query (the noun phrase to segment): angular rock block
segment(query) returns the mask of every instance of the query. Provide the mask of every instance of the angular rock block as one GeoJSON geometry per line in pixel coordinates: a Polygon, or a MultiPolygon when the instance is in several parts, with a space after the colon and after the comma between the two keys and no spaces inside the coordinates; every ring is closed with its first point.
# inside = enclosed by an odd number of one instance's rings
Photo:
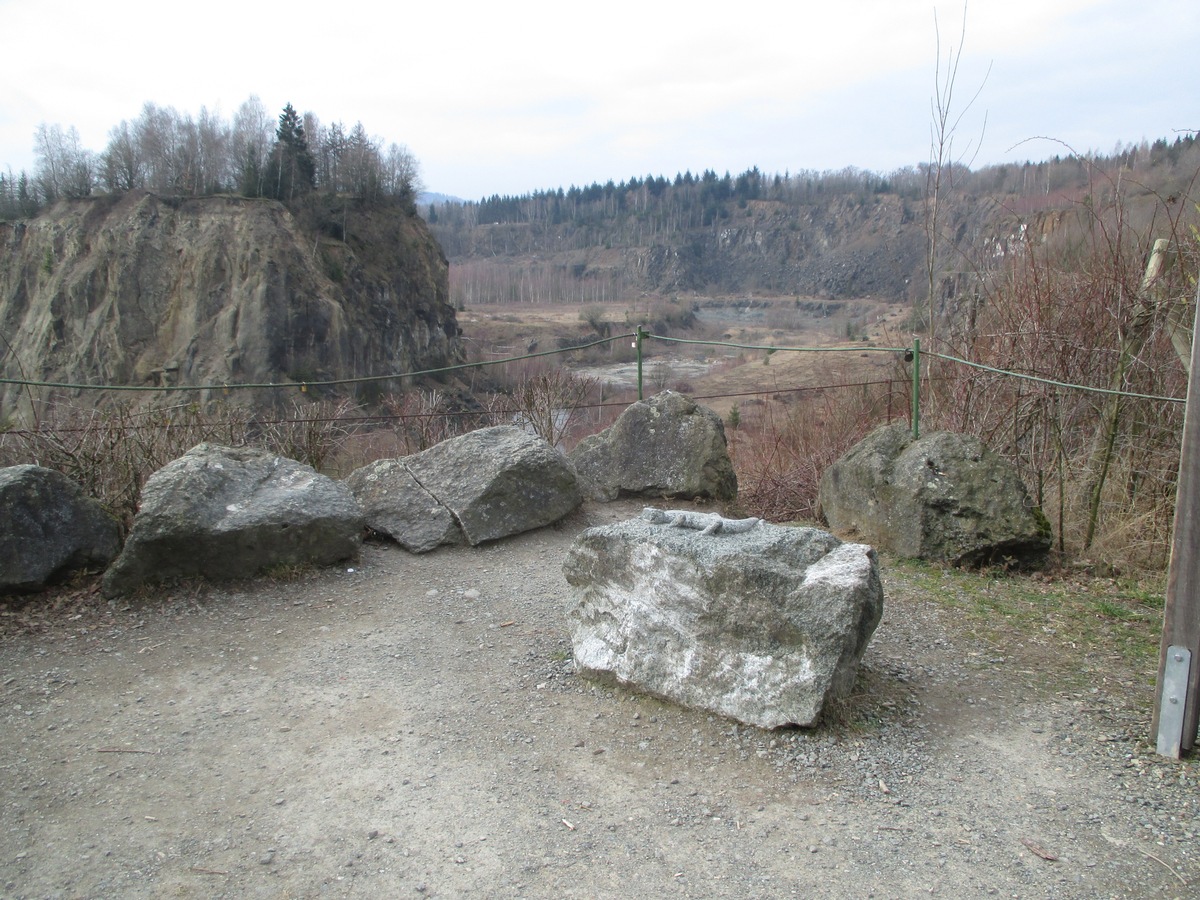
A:
{"type": "Polygon", "coordinates": [[[382,459],[354,471],[345,480],[363,512],[368,527],[376,532],[387,535],[412,553],[424,553],[443,545],[463,543],[464,538],[453,513],[415,479],[403,459],[382,459]]]}
{"type": "Polygon", "coordinates": [[[979,565],[1010,560],[1026,568],[1043,564],[1051,543],[1050,523],[1035,505],[1014,467],[974,436],[947,432],[930,432],[914,440],[907,425],[879,427],[822,473],[818,502],[831,529],[861,538],[880,548],[902,555],[959,565],[979,565]]]}
{"type": "Polygon", "coordinates": [[[570,548],[563,570],[572,592],[568,608],[576,666],[583,676],[612,681],[669,700],[765,728],[815,724],[830,700],[848,695],[856,679],[859,662],[882,615],[883,594],[874,550],[864,545],[844,543],[822,530],[761,524],[747,531],[706,533],[690,528],[638,520],[585,530],[570,548]]]}
{"type": "Polygon", "coordinates": [[[469,542],[472,546],[548,525],[576,509],[583,500],[571,462],[543,439],[512,426],[500,426],[474,431],[442,442],[418,454],[394,460],[382,460],[351,473],[346,480],[367,517],[368,527],[392,537],[412,552],[424,552],[443,544],[469,542]]]}
{"type": "Polygon", "coordinates": [[[732,501],[737,497],[737,479],[728,453],[723,423],[716,413],[681,394],[665,391],[645,401],[638,401],[627,408],[612,426],[599,434],[585,438],[570,455],[585,492],[592,499],[608,502],[627,495],[732,501]]]}
{"type": "Polygon", "coordinates": [[[200,577],[215,580],[249,577],[277,566],[309,564],[328,565],[357,556],[365,520],[349,488],[301,463],[262,450],[202,444],[151,475],[143,489],[140,506],[123,551],[104,576],[102,588],[108,596],[128,592],[143,583],[181,577],[200,577]]]}
{"type": "Polygon", "coordinates": [[[109,564],[120,549],[120,530],[117,521],[96,501],[85,496],[79,486],[60,472],[34,465],[20,465],[0,469],[0,593],[36,591],[81,569],[100,569],[109,564]]]}

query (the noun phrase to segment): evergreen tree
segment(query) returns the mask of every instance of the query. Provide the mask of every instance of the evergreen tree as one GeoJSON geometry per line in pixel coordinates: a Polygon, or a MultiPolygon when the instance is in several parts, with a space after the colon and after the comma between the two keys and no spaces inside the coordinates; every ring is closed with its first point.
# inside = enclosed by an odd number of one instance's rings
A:
{"type": "Polygon", "coordinates": [[[313,189],[315,185],[316,165],[308,146],[302,119],[289,101],[280,115],[275,144],[269,160],[264,194],[285,202],[290,202],[313,189]]]}

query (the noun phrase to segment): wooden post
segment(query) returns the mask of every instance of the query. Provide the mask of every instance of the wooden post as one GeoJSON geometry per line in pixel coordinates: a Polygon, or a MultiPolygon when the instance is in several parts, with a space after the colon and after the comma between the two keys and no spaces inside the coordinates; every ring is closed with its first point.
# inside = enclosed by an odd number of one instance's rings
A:
{"type": "Polygon", "coordinates": [[[1194,325],[1189,378],[1178,479],[1172,546],[1167,585],[1157,684],[1151,735],[1160,754],[1178,758],[1182,751],[1194,749],[1200,717],[1200,408],[1200,340],[1195,327],[1200,322],[1200,315],[1194,325]]]}
{"type": "MultiPolygon", "coordinates": [[[[1116,369],[1110,382],[1110,388],[1115,392],[1125,390],[1128,369],[1150,335],[1159,308],[1155,287],[1173,260],[1168,239],[1156,239],[1132,311],[1128,327],[1121,336],[1116,369]]],[[[1093,448],[1088,467],[1089,476],[1092,480],[1084,545],[1085,552],[1091,547],[1098,524],[1102,496],[1112,459],[1122,412],[1122,397],[1119,393],[1111,393],[1105,397],[1098,430],[1093,440],[1093,448]]]]}

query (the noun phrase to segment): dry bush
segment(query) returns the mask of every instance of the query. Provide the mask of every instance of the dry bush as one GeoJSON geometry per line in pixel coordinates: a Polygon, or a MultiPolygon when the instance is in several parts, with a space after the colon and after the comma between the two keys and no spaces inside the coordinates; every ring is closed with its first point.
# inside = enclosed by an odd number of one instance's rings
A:
{"type": "Polygon", "coordinates": [[[99,499],[127,528],[135,513],[142,488],[148,476],[199,443],[207,441],[235,445],[246,443],[250,419],[242,409],[221,406],[215,415],[205,415],[193,404],[141,410],[125,404],[103,409],[85,409],[67,404],[52,404],[40,413],[38,427],[6,433],[1,464],[33,463],[59,471],[80,485],[87,494],[99,499]]]}
{"type": "Polygon", "coordinates": [[[597,392],[599,383],[597,378],[578,376],[562,368],[552,368],[542,372],[525,376],[512,388],[512,401],[515,408],[514,421],[538,435],[555,447],[559,447],[586,417],[584,408],[597,392]]]}
{"type": "Polygon", "coordinates": [[[228,404],[218,404],[203,410],[195,403],[141,410],[128,403],[100,409],[86,409],[67,404],[52,404],[42,411],[37,428],[9,431],[0,436],[0,465],[34,463],[62,472],[103,503],[127,529],[135,515],[143,486],[150,475],[203,441],[233,447],[252,445],[304,462],[320,470],[332,465],[361,424],[354,415],[357,408],[347,401],[293,402],[290,416],[257,418],[246,409],[228,404]]]}
{"type": "Polygon", "coordinates": [[[361,420],[361,408],[349,399],[308,401],[293,400],[290,417],[261,420],[252,420],[253,436],[248,442],[272,451],[284,457],[305,463],[322,472],[335,470],[338,459],[345,451],[353,436],[365,426],[361,420]]]}
{"type": "Polygon", "coordinates": [[[388,398],[383,404],[393,425],[391,430],[398,452],[389,455],[402,456],[417,453],[445,440],[481,428],[506,422],[505,412],[495,400],[495,395],[486,395],[482,405],[472,409],[465,409],[461,402],[442,391],[434,389],[414,389],[388,398]]]}
{"type": "MultiPolygon", "coordinates": [[[[1058,222],[1044,234],[1031,225],[999,262],[977,276],[977,293],[962,300],[954,320],[945,324],[937,349],[1002,370],[1027,374],[1051,381],[1165,397],[1184,397],[1187,374],[1170,338],[1183,310],[1190,310],[1195,289],[1196,233],[1182,221],[1183,207],[1160,206],[1161,215],[1132,226],[1117,191],[1112,190],[1106,205],[1081,204],[1075,217],[1058,222]],[[1154,239],[1168,236],[1180,259],[1144,294],[1141,285],[1154,239]]],[[[922,388],[922,429],[937,427],[978,434],[987,445],[1013,461],[1054,525],[1059,549],[1069,556],[1087,555],[1115,566],[1161,566],[1169,543],[1183,404],[1127,397],[1120,399],[936,361],[934,383],[922,388]]]]}
{"type": "Polygon", "coordinates": [[[866,384],[801,393],[785,403],[779,397],[763,402],[739,404],[736,427],[728,427],[728,441],[739,484],[739,506],[747,513],[777,522],[818,520],[818,486],[822,472],[873,428],[886,423],[889,409],[902,410],[905,402],[901,396],[888,396],[891,389],[887,384],[866,384]]]}

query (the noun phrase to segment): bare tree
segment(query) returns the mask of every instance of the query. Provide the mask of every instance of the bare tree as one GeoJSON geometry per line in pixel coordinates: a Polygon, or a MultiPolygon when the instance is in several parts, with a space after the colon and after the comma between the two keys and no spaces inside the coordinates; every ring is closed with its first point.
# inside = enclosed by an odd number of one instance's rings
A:
{"type": "Polygon", "coordinates": [[[361,122],[358,122],[350,132],[347,143],[346,188],[366,201],[373,201],[378,194],[380,187],[381,164],[378,143],[368,136],[361,122]]]}
{"type": "Polygon", "coordinates": [[[235,115],[228,145],[231,159],[232,174],[241,192],[249,196],[262,196],[268,158],[274,142],[274,122],[257,96],[252,95],[238,109],[235,115]]]}
{"type": "Polygon", "coordinates": [[[217,113],[210,113],[206,107],[202,107],[196,125],[197,151],[197,177],[196,182],[200,193],[205,194],[217,193],[228,189],[237,183],[230,170],[228,148],[230,129],[217,113]]]}
{"type": "Polygon", "coordinates": [[[135,123],[135,131],[146,167],[146,186],[151,190],[163,193],[173,193],[178,190],[181,178],[179,145],[180,139],[179,117],[174,109],[160,107],[148,101],[135,123]]]}
{"type": "Polygon", "coordinates": [[[598,379],[577,375],[559,367],[523,377],[513,390],[512,399],[517,411],[514,417],[519,423],[554,446],[560,445],[578,422],[588,397],[598,385],[598,379]]]}
{"type": "Polygon", "coordinates": [[[73,126],[65,131],[57,124],[48,126],[42,123],[35,133],[35,182],[45,202],[50,203],[62,197],[75,198],[90,195],[93,186],[95,163],[92,153],[82,147],[77,130],[73,126]]]}
{"type": "Polygon", "coordinates": [[[419,171],[419,164],[407,146],[392,142],[383,161],[384,171],[384,192],[402,197],[406,195],[414,199],[424,190],[419,171]]]}
{"type": "Polygon", "coordinates": [[[64,163],[62,156],[62,132],[59,125],[48,126],[42,123],[35,133],[35,182],[44,201],[51,204],[62,195],[62,188],[65,180],[64,163]]]}
{"type": "MultiPolygon", "coordinates": [[[[966,34],[967,6],[964,2],[962,25],[958,47],[948,47],[943,68],[941,35],[935,9],[936,59],[934,93],[931,99],[930,160],[926,171],[925,216],[927,290],[926,299],[927,332],[931,349],[936,334],[937,296],[943,265],[943,232],[948,196],[954,186],[955,167],[970,165],[982,139],[982,128],[979,140],[970,142],[960,153],[954,146],[964,118],[980,96],[987,79],[986,73],[972,98],[961,109],[956,106],[954,97],[966,34]]],[[[987,128],[985,113],[983,128],[987,128]]]]}
{"type": "Polygon", "coordinates": [[[126,191],[142,188],[145,184],[145,165],[140,144],[134,131],[125,119],[109,131],[109,142],[101,157],[102,182],[109,191],[126,191]]]}

